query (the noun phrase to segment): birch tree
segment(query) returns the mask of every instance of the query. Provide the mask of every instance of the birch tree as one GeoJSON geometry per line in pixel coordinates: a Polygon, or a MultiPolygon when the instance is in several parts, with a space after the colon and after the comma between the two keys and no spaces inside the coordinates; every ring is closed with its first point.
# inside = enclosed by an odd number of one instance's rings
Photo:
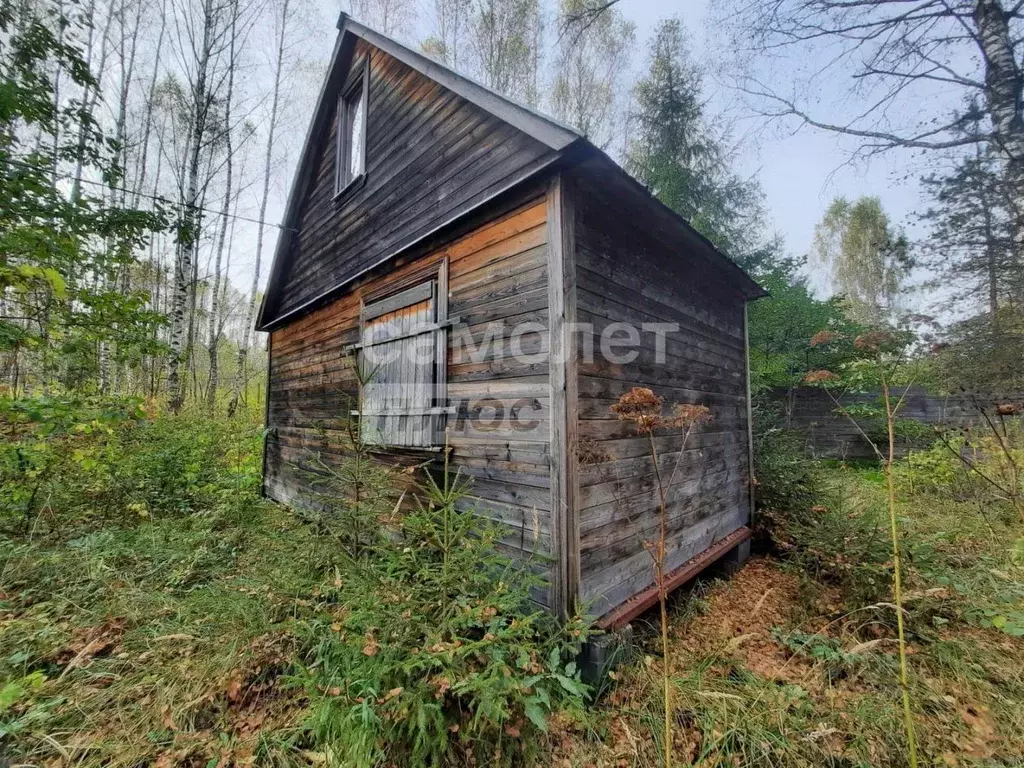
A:
{"type": "MultiPolygon", "coordinates": [[[[560,40],[551,100],[554,114],[580,131],[599,147],[606,149],[619,132],[625,75],[635,38],[635,25],[622,18],[613,8],[577,35],[563,35],[560,40]]],[[[580,10],[584,0],[563,0],[561,12],[562,26],[580,10]]]]}
{"type": "Polygon", "coordinates": [[[225,143],[225,178],[220,227],[216,248],[211,287],[207,345],[209,368],[206,393],[207,408],[212,414],[219,384],[219,358],[218,354],[222,327],[219,320],[221,309],[221,278],[232,198],[234,175],[234,153],[232,112],[237,55],[239,9],[237,0],[234,1],[231,11],[228,76],[224,107],[224,121],[226,126],[225,143]]]}
{"type": "Polygon", "coordinates": [[[739,82],[754,108],[763,116],[852,137],[864,156],[893,150],[956,151],[981,143],[997,150],[1014,211],[1011,223],[1013,247],[1019,254],[1024,248],[1024,75],[1019,65],[1024,28],[1024,5],[996,0],[946,0],[851,2],[847,0],[771,0],[754,4],[738,0],[720,6],[719,25],[732,31],[731,44],[735,49],[755,54],[755,70],[774,72],[772,65],[791,68],[789,77],[775,76],[770,83],[763,74],[744,74],[739,82]],[[835,108],[831,115],[814,107],[822,94],[834,95],[837,85],[845,90],[841,98],[850,109],[835,108]],[[794,76],[809,59],[828,63],[809,77],[794,76]],[[963,132],[964,124],[981,119],[982,131],[963,132]],[[794,83],[787,91],[776,85],[780,81],[794,83]]]}
{"type": "MultiPolygon", "coordinates": [[[[111,17],[116,30],[115,56],[119,78],[116,90],[116,108],[114,120],[114,172],[109,175],[110,198],[123,208],[127,206],[127,153],[126,149],[129,101],[134,80],[142,13],[144,6],[142,0],[119,0],[117,6],[111,9],[111,17]]],[[[122,252],[118,257],[116,265],[117,273],[105,275],[103,279],[116,281],[118,290],[123,296],[130,292],[130,268],[133,262],[131,254],[122,252]]],[[[110,388],[111,340],[102,336],[99,342],[99,390],[105,393],[110,388]]],[[[109,328],[109,334],[116,339],[117,329],[116,325],[109,328]]]]}
{"type": "Polygon", "coordinates": [[[376,30],[393,37],[404,37],[414,20],[415,10],[413,0],[350,0],[351,13],[354,18],[376,30]]]}
{"type": "Polygon", "coordinates": [[[291,0],[279,0],[275,7],[276,25],[275,56],[273,66],[273,80],[265,146],[262,185],[258,216],[255,258],[251,285],[241,340],[238,349],[237,365],[232,398],[229,411],[233,413],[237,407],[239,398],[246,385],[247,365],[252,327],[255,319],[259,298],[259,286],[264,245],[267,227],[265,222],[270,192],[271,178],[275,155],[275,147],[281,102],[281,87],[291,43],[289,36],[293,13],[291,0]]]}
{"type": "Polygon", "coordinates": [[[910,264],[906,238],[894,231],[878,197],[862,197],[854,202],[839,197],[833,201],[815,230],[814,253],[819,263],[829,270],[833,287],[845,296],[849,304],[849,314],[854,321],[868,326],[881,325],[892,318],[898,303],[902,281],[909,272],[910,264]]]}
{"type": "Polygon", "coordinates": [[[485,85],[505,95],[535,104],[539,95],[541,20],[538,0],[476,0],[468,30],[469,34],[468,47],[472,53],[476,72],[485,85]]]}
{"type": "Polygon", "coordinates": [[[84,15],[83,24],[86,30],[85,53],[85,63],[93,74],[90,82],[83,84],[77,134],[77,145],[74,152],[75,164],[70,192],[70,200],[76,201],[80,200],[83,173],[87,164],[86,159],[86,152],[95,133],[95,110],[100,95],[107,57],[110,25],[102,22],[97,15],[98,10],[96,0],[91,0],[83,11],[84,15]],[[101,31],[98,54],[96,50],[97,28],[101,31]]]}
{"type": "Polygon", "coordinates": [[[100,179],[117,175],[113,136],[85,110],[86,99],[56,100],[48,88],[53,71],[62,70],[65,93],[88,94],[97,81],[85,57],[88,17],[76,21],[62,17],[56,21],[57,32],[50,28],[55,5],[44,0],[35,6],[23,5],[16,30],[10,5],[0,5],[0,69],[3,73],[5,124],[0,132],[0,155],[6,164],[18,166],[18,173],[0,173],[0,245],[0,296],[14,299],[18,314],[12,317],[6,309],[0,319],[0,357],[12,352],[15,388],[39,387],[46,392],[56,380],[69,389],[95,382],[96,339],[116,326],[126,345],[147,334],[150,317],[133,301],[103,279],[119,256],[132,254],[159,220],[144,212],[126,208],[104,192],[100,179]],[[80,182],[76,200],[57,181],[68,176],[51,164],[50,147],[56,142],[61,162],[76,167],[73,177],[80,182]],[[24,369],[18,352],[31,348],[38,365],[31,372],[24,369]],[[85,181],[99,194],[87,194],[85,181]]]}
{"type": "Polygon", "coordinates": [[[225,73],[218,71],[218,65],[229,41],[230,24],[225,23],[231,6],[221,0],[201,0],[201,6],[194,9],[187,6],[188,0],[182,0],[176,19],[176,30],[189,80],[188,87],[189,123],[186,144],[184,175],[179,178],[179,204],[181,211],[175,255],[171,310],[167,386],[172,410],[177,411],[184,402],[181,368],[192,325],[189,310],[197,247],[202,221],[200,200],[205,188],[200,177],[203,160],[212,140],[213,110],[219,83],[225,73]]]}
{"type": "Polygon", "coordinates": [[[432,34],[424,40],[421,46],[425,53],[454,68],[458,69],[471,9],[471,0],[434,0],[431,8],[432,16],[432,34]]]}

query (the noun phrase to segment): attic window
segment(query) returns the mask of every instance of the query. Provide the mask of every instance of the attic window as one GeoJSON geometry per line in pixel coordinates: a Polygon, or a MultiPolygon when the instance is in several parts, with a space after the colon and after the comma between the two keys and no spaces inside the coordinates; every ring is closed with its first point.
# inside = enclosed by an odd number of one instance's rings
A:
{"type": "Polygon", "coordinates": [[[365,65],[358,68],[359,75],[348,84],[339,103],[337,155],[336,160],[336,194],[341,193],[365,173],[365,155],[368,89],[367,69],[365,65]]]}
{"type": "Polygon", "coordinates": [[[360,376],[362,380],[360,426],[363,442],[373,445],[418,448],[429,448],[439,445],[448,411],[446,388],[447,329],[456,320],[447,319],[447,267],[443,262],[438,270],[424,281],[364,304],[362,308],[360,341],[357,345],[360,376]]]}

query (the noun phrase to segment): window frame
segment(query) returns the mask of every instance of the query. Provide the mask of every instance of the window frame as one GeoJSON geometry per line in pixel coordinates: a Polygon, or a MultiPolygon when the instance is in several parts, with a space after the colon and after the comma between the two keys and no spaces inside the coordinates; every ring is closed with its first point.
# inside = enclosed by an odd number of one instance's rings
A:
{"type": "Polygon", "coordinates": [[[369,62],[365,59],[354,68],[355,73],[349,79],[342,90],[338,100],[337,112],[335,152],[335,198],[339,198],[364,180],[366,175],[367,145],[369,107],[368,103],[369,81],[369,62]],[[359,174],[351,175],[351,123],[355,105],[362,106],[363,118],[361,129],[360,144],[362,154],[359,174]]]}
{"type": "MultiPolygon", "coordinates": [[[[448,377],[448,328],[461,322],[459,317],[449,317],[448,310],[448,257],[410,273],[401,280],[360,296],[359,329],[359,342],[347,348],[350,353],[357,355],[357,365],[361,364],[359,356],[361,350],[372,345],[363,342],[368,323],[381,316],[416,303],[398,304],[383,311],[380,305],[405,294],[413,294],[420,286],[430,285],[434,302],[434,321],[423,326],[422,333],[434,333],[434,375],[432,404],[429,408],[430,414],[435,416],[433,434],[428,445],[418,445],[379,443],[368,443],[374,448],[380,450],[425,451],[434,452],[441,450],[448,415],[456,413],[456,408],[448,405],[447,381],[448,377]]],[[[365,401],[364,385],[360,384],[360,403],[365,401]]],[[[352,411],[352,415],[360,418],[364,415],[358,411],[352,411]]],[[[361,436],[363,427],[360,423],[359,428],[361,436]]],[[[390,340],[377,343],[388,343],[396,340],[390,340]]],[[[371,415],[389,415],[379,413],[371,415]]]]}

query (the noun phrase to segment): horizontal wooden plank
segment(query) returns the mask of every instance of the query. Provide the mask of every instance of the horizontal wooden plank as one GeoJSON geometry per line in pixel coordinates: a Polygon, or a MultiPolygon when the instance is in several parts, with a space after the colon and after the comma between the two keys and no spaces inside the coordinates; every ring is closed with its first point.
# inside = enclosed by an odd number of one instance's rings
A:
{"type": "MultiPolygon", "coordinates": [[[[654,573],[649,554],[645,550],[600,573],[583,579],[583,598],[595,615],[603,615],[654,584],[654,573]]],[[[689,529],[684,538],[674,540],[667,549],[667,569],[671,571],[680,567],[688,560],[745,525],[746,519],[742,511],[736,510],[705,520],[689,529]]]]}
{"type": "MultiPolygon", "coordinates": [[[[666,592],[671,592],[693,579],[727,554],[738,545],[750,539],[752,534],[749,528],[742,527],[716,542],[663,577],[666,592]]],[[[623,603],[617,608],[601,617],[597,626],[609,631],[620,629],[642,613],[657,604],[660,599],[660,591],[656,584],[623,603]]]]}

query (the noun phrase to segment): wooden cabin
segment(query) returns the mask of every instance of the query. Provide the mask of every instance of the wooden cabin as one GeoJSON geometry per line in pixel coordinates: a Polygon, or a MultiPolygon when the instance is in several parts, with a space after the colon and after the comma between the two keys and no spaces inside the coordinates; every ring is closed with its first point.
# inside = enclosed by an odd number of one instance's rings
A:
{"type": "Polygon", "coordinates": [[[583,604],[607,626],[618,626],[652,603],[653,565],[643,542],[658,538],[658,492],[648,442],[608,408],[633,386],[649,387],[667,401],[705,404],[715,418],[680,451],[680,435],[660,434],[656,439],[668,488],[670,584],[680,583],[720,557],[742,551],[751,515],[751,456],[745,306],[764,292],[752,279],[575,130],[512,101],[342,14],[335,50],[299,163],[257,328],[269,333],[269,373],[263,491],[280,502],[300,505],[309,489],[299,468],[359,396],[362,434],[385,454],[438,459],[447,439],[451,464],[472,481],[470,502],[479,514],[501,521],[509,530],[502,546],[545,575],[548,586],[536,599],[560,614],[583,604]],[[355,371],[369,368],[374,374],[361,385],[355,371]]]}

